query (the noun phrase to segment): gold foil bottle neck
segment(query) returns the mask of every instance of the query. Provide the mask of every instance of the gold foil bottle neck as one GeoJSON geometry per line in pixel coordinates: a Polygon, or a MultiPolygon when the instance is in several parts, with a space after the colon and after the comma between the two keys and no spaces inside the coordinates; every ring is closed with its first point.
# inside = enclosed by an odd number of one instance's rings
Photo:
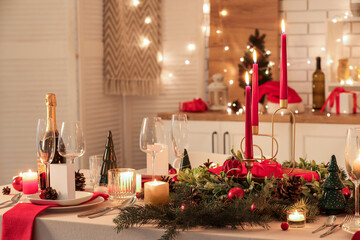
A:
{"type": "Polygon", "coordinates": [[[51,93],[47,93],[49,94],[46,94],[46,105],[50,106],[54,106],[58,105],[56,103],[56,98],[55,94],[51,93]]]}

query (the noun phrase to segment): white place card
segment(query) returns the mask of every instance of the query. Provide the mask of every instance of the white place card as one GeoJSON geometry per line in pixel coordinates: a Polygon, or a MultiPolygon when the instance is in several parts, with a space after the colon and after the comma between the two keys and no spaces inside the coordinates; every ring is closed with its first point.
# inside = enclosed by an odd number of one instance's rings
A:
{"type": "Polygon", "coordinates": [[[57,191],[58,195],[58,200],[76,199],[75,198],[75,165],[70,163],[65,163],[67,164],[50,164],[50,186],[57,191]]]}

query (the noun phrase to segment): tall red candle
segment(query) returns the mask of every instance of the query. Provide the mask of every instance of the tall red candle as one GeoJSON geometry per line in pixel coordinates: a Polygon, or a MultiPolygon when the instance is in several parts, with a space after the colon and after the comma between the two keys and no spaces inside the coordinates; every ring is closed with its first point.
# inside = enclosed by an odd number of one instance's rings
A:
{"type": "Polygon", "coordinates": [[[245,79],[247,86],[246,85],[245,105],[246,109],[245,110],[245,159],[252,159],[253,157],[253,147],[252,149],[253,142],[252,135],[251,116],[251,89],[249,85],[249,75],[247,71],[245,75],[245,79]]]}
{"type": "Polygon", "coordinates": [[[286,43],[285,24],[284,20],[282,20],[282,25],[281,46],[281,55],[280,74],[280,100],[287,100],[288,96],[287,77],[287,60],[286,43]]]}
{"type": "Polygon", "coordinates": [[[252,83],[252,126],[258,127],[258,103],[259,99],[258,84],[258,68],[256,51],[254,51],[253,54],[253,58],[254,62],[253,66],[252,83]]]}

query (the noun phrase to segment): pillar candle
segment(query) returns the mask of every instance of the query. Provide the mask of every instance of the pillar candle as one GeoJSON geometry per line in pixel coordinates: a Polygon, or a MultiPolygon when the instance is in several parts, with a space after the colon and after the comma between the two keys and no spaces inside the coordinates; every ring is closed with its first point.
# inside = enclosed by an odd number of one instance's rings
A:
{"type": "Polygon", "coordinates": [[[249,85],[249,75],[247,71],[245,75],[245,80],[247,85],[245,91],[246,89],[245,102],[245,150],[245,159],[251,159],[253,158],[252,139],[252,135],[251,116],[251,89],[249,85]]]}
{"type": "Polygon", "coordinates": [[[167,182],[157,181],[155,180],[150,182],[146,182],[144,185],[144,198],[145,204],[149,204],[159,206],[159,205],[163,205],[169,202],[169,185],[167,182]]]}
{"type": "Polygon", "coordinates": [[[258,68],[256,51],[254,51],[253,54],[253,58],[254,62],[253,66],[252,83],[252,126],[258,126],[258,103],[259,99],[258,84],[258,68]]]}
{"type": "Polygon", "coordinates": [[[281,45],[281,55],[280,74],[280,100],[287,100],[288,96],[287,77],[287,62],[286,43],[285,24],[284,20],[282,20],[282,26],[281,45]]]}
{"type": "Polygon", "coordinates": [[[23,178],[22,176],[23,182],[23,193],[26,194],[34,194],[38,192],[38,179],[37,172],[33,172],[30,170],[27,172],[23,173],[23,178]]]}

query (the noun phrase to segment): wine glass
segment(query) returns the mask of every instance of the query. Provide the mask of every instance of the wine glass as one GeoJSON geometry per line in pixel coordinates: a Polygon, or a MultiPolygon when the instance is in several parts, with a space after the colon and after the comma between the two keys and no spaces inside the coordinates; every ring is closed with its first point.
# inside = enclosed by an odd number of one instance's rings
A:
{"type": "Polygon", "coordinates": [[[41,161],[45,166],[46,180],[46,187],[50,187],[50,164],[53,160],[55,153],[55,149],[56,141],[55,136],[54,123],[52,118],[48,118],[47,120],[43,119],[38,119],[36,139],[37,147],[37,153],[41,161]]]}
{"type": "Polygon", "coordinates": [[[360,128],[349,128],[347,131],[346,139],[345,154],[345,162],[346,170],[349,176],[354,183],[355,187],[355,216],[356,222],[358,225],[358,221],[360,217],[359,214],[359,194],[360,172],[360,128]]]}
{"type": "Polygon", "coordinates": [[[173,150],[176,158],[173,163],[174,168],[179,168],[175,166],[178,161],[180,165],[181,160],[184,156],[184,150],[188,148],[188,126],[187,115],[182,113],[178,113],[180,114],[172,114],[171,127],[172,148],[173,150]]]}
{"type": "Polygon", "coordinates": [[[58,151],[60,155],[66,158],[70,158],[70,163],[72,163],[73,164],[76,157],[80,157],[84,154],[86,150],[85,139],[83,135],[82,129],[79,121],[67,121],[62,123],[61,131],[59,136],[58,151]]]}
{"type": "Polygon", "coordinates": [[[98,182],[99,184],[100,177],[100,173],[103,161],[103,156],[101,155],[94,155],[89,157],[89,163],[90,181],[91,185],[93,185],[93,190],[95,190],[95,186],[98,182]]]}
{"type": "Polygon", "coordinates": [[[143,119],[140,134],[140,150],[151,155],[152,159],[152,179],[156,178],[155,177],[155,161],[156,155],[164,150],[166,142],[165,132],[163,123],[160,117],[147,117],[143,119]]]}

